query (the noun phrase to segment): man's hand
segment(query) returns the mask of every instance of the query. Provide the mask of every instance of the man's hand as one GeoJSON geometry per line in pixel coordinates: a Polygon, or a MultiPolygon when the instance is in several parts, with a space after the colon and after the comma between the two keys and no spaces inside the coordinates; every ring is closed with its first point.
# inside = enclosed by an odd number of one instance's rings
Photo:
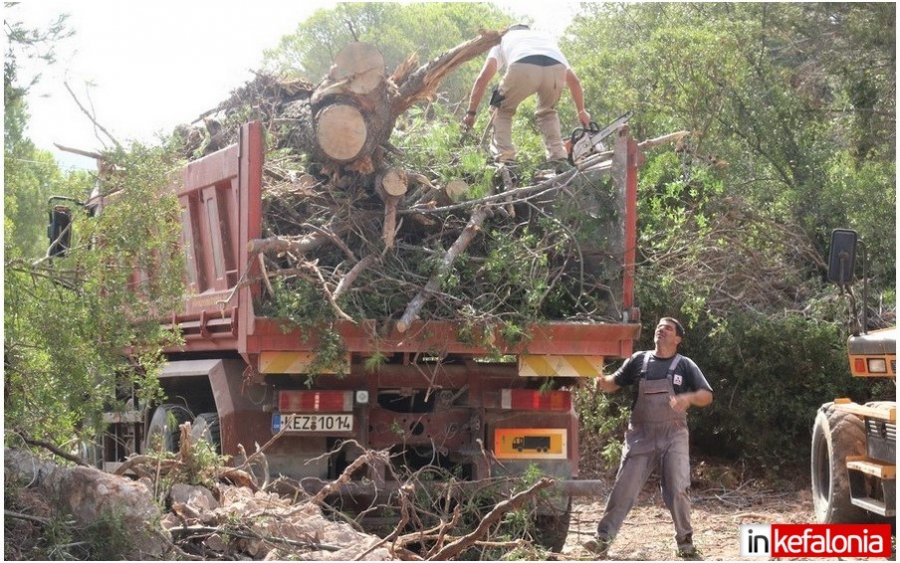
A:
{"type": "Polygon", "coordinates": [[[691,405],[690,399],[684,394],[679,394],[681,395],[676,395],[670,398],[670,405],[673,410],[679,413],[686,412],[691,405]]]}
{"type": "Polygon", "coordinates": [[[578,112],[578,118],[580,122],[585,129],[589,128],[591,120],[591,116],[586,110],[582,109],[582,110],[578,112]]]}
{"type": "Polygon", "coordinates": [[[701,389],[696,391],[676,395],[670,398],[670,405],[677,413],[685,412],[691,406],[705,407],[712,402],[713,396],[711,392],[705,389],[701,389]]]}
{"type": "Polygon", "coordinates": [[[615,381],[613,375],[604,376],[602,375],[595,379],[595,391],[598,389],[606,393],[611,393],[617,391],[620,387],[615,381]]]}

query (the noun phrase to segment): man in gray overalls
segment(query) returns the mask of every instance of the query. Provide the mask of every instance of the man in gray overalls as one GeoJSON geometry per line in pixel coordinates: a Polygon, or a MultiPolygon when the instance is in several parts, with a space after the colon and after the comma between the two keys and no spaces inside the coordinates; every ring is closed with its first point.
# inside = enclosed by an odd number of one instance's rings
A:
{"type": "Polygon", "coordinates": [[[676,531],[677,555],[687,559],[698,559],[700,554],[693,544],[688,490],[690,486],[689,443],[686,413],[690,406],[705,407],[713,401],[712,389],[701,371],[692,360],[676,353],[684,335],[683,326],[675,319],[666,317],[659,321],[654,336],[655,350],[634,353],[613,375],[597,378],[597,385],[603,392],[614,392],[623,387],[637,383],[638,389],[625,438],[621,463],[603,516],[598,525],[597,538],[586,543],[584,547],[600,556],[604,556],[652,471],[658,466],[661,472],[660,484],[664,501],[672,515],[676,531]]]}

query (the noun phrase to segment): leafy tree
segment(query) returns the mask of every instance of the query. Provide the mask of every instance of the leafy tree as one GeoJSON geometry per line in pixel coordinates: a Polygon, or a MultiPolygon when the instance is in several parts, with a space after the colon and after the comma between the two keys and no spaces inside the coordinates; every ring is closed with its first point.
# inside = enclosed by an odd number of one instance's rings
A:
{"type": "Polygon", "coordinates": [[[155,392],[152,368],[158,363],[161,343],[172,338],[155,323],[140,322],[175,309],[180,293],[181,256],[172,253],[177,205],[173,197],[154,190],[167,184],[174,163],[165,147],[149,148],[137,146],[105,156],[109,171],[97,183],[98,192],[112,195],[116,202],[94,218],[86,210],[74,203],[72,247],[66,256],[46,256],[47,199],[51,195],[64,195],[83,202],[92,186],[91,178],[83,173],[63,174],[48,153],[36,149],[24,134],[28,118],[25,95],[37,77],[22,84],[18,79],[18,58],[35,51],[51,64],[53,43],[67,34],[61,18],[47,30],[31,30],[9,19],[5,22],[8,50],[4,68],[6,112],[4,125],[5,247],[4,383],[6,428],[62,443],[77,433],[89,436],[99,421],[99,415],[117,395],[116,382],[130,380],[148,396],[155,392]],[[134,284],[129,276],[136,270],[155,273],[134,284]],[[136,357],[132,363],[122,356],[126,346],[132,346],[136,357]],[[135,291],[145,298],[134,299],[135,291]],[[149,207],[146,201],[160,202],[149,207]]]}
{"type": "MultiPolygon", "coordinates": [[[[573,26],[572,61],[586,80],[587,97],[602,104],[595,114],[614,116],[629,108],[638,110],[632,126],[639,138],[684,129],[693,132],[684,155],[684,180],[698,164],[716,164],[714,177],[722,178],[726,196],[738,197],[753,209],[801,229],[823,251],[831,228],[848,226],[875,232],[850,210],[869,206],[873,195],[878,202],[893,202],[893,180],[894,128],[894,6],[881,4],[713,4],[686,4],[589,5],[573,26]],[[856,169],[881,169],[879,182],[869,186],[863,199],[838,189],[835,179],[858,174],[856,169]],[[854,133],[860,127],[866,135],[854,133]]],[[[893,264],[893,243],[883,243],[880,264],[893,264]]],[[[893,222],[876,224],[880,232],[893,232],[893,222]]],[[[892,279],[893,267],[887,267],[884,277],[892,279]]]]}
{"type": "Polygon", "coordinates": [[[4,191],[5,224],[4,236],[6,256],[36,256],[45,245],[43,232],[46,222],[46,198],[53,192],[66,193],[58,170],[47,152],[38,151],[24,133],[28,118],[26,96],[28,89],[40,79],[40,74],[21,78],[18,61],[23,60],[38,60],[52,65],[55,56],[54,45],[69,35],[65,27],[66,16],[60,16],[44,30],[31,29],[13,18],[6,18],[4,23],[7,39],[6,57],[4,63],[4,164],[5,168],[4,191]]]}
{"type": "Polygon", "coordinates": [[[690,338],[685,351],[708,371],[719,398],[703,418],[697,440],[741,445],[731,453],[772,461],[788,444],[801,445],[793,461],[802,460],[815,407],[850,388],[857,400],[878,392],[850,379],[846,363],[845,332],[832,289],[822,284],[829,232],[836,227],[855,227],[868,243],[874,292],[891,319],[895,305],[895,61],[895,7],[889,4],[643,3],[637,4],[587,4],[570,29],[566,48],[585,85],[589,107],[597,121],[605,121],[633,108],[632,132],[639,140],[683,129],[692,134],[674,149],[651,150],[641,171],[639,190],[639,267],[637,296],[646,319],[672,314],[688,321],[690,338]],[[758,425],[776,426],[785,432],[772,442],[753,437],[744,408],[765,415],[758,425]],[[705,423],[712,416],[716,435],[704,437],[705,423]]]}

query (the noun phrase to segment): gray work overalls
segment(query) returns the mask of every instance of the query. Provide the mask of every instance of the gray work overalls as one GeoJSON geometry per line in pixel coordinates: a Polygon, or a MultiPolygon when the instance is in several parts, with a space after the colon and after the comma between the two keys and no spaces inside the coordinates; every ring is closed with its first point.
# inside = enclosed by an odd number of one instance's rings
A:
{"type": "Polygon", "coordinates": [[[669,365],[666,378],[654,380],[646,380],[651,353],[647,352],[644,357],[636,402],[630,418],[620,465],[603,517],[598,525],[598,537],[606,539],[614,538],[635,502],[644,484],[656,466],[661,468],[660,485],[665,503],[672,515],[676,533],[676,541],[680,548],[691,544],[690,501],[688,491],[690,484],[689,445],[686,412],[678,413],[670,406],[670,398],[674,396],[673,375],[681,356],[676,354],[669,365]]]}

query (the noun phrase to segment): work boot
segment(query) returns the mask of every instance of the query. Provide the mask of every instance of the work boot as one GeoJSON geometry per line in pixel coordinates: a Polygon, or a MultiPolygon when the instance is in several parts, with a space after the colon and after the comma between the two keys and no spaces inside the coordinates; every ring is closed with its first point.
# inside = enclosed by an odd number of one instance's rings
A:
{"type": "Polygon", "coordinates": [[[584,549],[601,558],[605,558],[612,541],[610,538],[597,537],[587,541],[583,545],[584,549]]]}
{"type": "Polygon", "coordinates": [[[691,544],[692,545],[688,545],[680,547],[676,550],[676,556],[684,560],[697,561],[703,560],[701,551],[691,544]]]}
{"type": "Polygon", "coordinates": [[[702,554],[694,545],[692,539],[692,534],[688,534],[683,538],[676,538],[677,545],[676,556],[685,560],[702,560],[702,554]]]}

